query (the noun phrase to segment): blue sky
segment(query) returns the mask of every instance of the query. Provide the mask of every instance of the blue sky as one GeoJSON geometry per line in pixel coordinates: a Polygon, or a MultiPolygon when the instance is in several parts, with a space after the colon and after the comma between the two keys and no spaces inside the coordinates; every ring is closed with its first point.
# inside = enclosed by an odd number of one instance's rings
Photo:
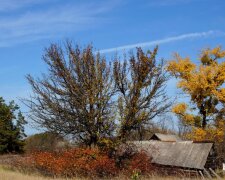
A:
{"type": "MultiPolygon", "coordinates": [[[[30,88],[25,79],[25,75],[29,73],[35,76],[40,76],[41,72],[44,72],[46,67],[42,60],[44,48],[49,46],[51,42],[63,43],[67,38],[83,46],[92,42],[95,48],[110,58],[116,51],[121,52],[132,50],[135,46],[140,46],[146,49],[152,49],[157,43],[159,46],[159,58],[171,59],[174,52],[178,52],[183,56],[190,56],[193,60],[197,62],[197,56],[202,48],[213,47],[220,45],[225,48],[225,0],[110,0],[50,0],[0,0],[0,84],[1,82],[0,95],[8,101],[13,99],[22,106],[22,110],[26,113],[27,109],[17,99],[27,97],[31,94],[30,88]]],[[[168,93],[173,96],[177,93],[175,81],[168,82],[168,93]]],[[[35,132],[30,126],[26,130],[28,134],[35,132]]]]}

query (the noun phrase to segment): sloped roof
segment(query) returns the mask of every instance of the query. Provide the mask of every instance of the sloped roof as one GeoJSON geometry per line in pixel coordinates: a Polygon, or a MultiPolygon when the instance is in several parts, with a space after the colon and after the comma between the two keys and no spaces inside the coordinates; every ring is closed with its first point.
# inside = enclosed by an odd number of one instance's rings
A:
{"type": "Polygon", "coordinates": [[[151,136],[150,140],[156,138],[161,141],[172,141],[170,142],[177,141],[181,141],[181,140],[178,136],[169,134],[167,134],[156,133],[151,136]]]}
{"type": "Polygon", "coordinates": [[[213,145],[213,143],[194,143],[191,141],[169,142],[158,141],[154,140],[149,140],[151,141],[133,141],[132,144],[134,144],[138,151],[139,150],[143,150],[153,158],[152,163],[163,165],[173,166],[187,168],[199,169],[203,169],[205,165],[210,151],[213,145]]]}

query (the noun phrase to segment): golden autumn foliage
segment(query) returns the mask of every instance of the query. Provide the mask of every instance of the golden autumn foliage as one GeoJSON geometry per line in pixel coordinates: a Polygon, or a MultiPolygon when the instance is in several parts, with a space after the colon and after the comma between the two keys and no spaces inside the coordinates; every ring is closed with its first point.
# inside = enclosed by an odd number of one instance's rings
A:
{"type": "Polygon", "coordinates": [[[168,63],[167,69],[171,74],[173,76],[179,79],[177,86],[182,89],[184,93],[190,96],[191,103],[191,107],[184,103],[178,104],[174,106],[172,111],[176,114],[183,124],[191,127],[191,133],[187,135],[194,140],[212,140],[221,141],[224,135],[224,131],[225,105],[225,86],[224,88],[225,80],[225,62],[222,60],[225,56],[225,51],[220,48],[222,47],[217,47],[213,49],[206,49],[202,51],[199,58],[200,62],[200,65],[196,65],[189,57],[183,58],[178,54],[175,54],[174,59],[168,63]]]}
{"type": "Polygon", "coordinates": [[[205,129],[193,127],[192,133],[187,134],[187,138],[197,141],[206,141],[204,140],[214,141],[219,143],[223,141],[224,133],[224,125],[225,125],[224,121],[220,121],[218,125],[216,127],[214,126],[210,126],[205,129]]]}
{"type": "Polygon", "coordinates": [[[195,116],[192,114],[187,113],[187,108],[188,108],[187,104],[183,103],[181,103],[176,105],[172,108],[172,112],[173,112],[179,116],[182,116],[183,120],[186,125],[194,125],[195,123],[195,116]]]}

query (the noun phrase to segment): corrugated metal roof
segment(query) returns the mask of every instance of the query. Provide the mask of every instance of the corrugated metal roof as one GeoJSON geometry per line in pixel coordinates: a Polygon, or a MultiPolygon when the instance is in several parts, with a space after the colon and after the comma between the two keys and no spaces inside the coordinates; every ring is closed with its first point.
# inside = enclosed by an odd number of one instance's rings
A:
{"type": "Polygon", "coordinates": [[[151,138],[150,139],[150,140],[154,137],[156,136],[159,140],[164,141],[181,141],[181,140],[178,136],[174,135],[168,134],[154,133],[156,134],[153,134],[151,138]]]}
{"type": "Polygon", "coordinates": [[[139,150],[143,150],[153,158],[151,163],[157,163],[155,164],[174,166],[179,167],[190,168],[199,169],[203,169],[205,165],[210,151],[213,145],[213,143],[194,143],[191,141],[169,142],[158,141],[154,140],[149,140],[151,141],[134,141],[132,142],[136,147],[139,150]]]}

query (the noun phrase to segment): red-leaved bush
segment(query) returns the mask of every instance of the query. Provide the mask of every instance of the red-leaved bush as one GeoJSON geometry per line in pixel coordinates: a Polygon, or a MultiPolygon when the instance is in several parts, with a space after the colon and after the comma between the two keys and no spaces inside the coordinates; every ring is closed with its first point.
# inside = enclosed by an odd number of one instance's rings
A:
{"type": "Polygon", "coordinates": [[[74,176],[97,177],[111,177],[120,174],[124,174],[130,176],[134,172],[138,172],[142,174],[152,173],[153,167],[150,162],[151,159],[143,152],[135,153],[124,161],[122,161],[118,167],[117,158],[119,157],[115,156],[109,157],[107,152],[103,152],[96,148],[75,148],[67,150],[54,152],[35,152],[22,158],[16,163],[14,163],[14,167],[21,170],[30,171],[36,171],[44,175],[53,176],[74,177],[74,176]]]}
{"type": "Polygon", "coordinates": [[[90,148],[83,149],[79,148],[75,148],[75,149],[68,150],[60,152],[36,152],[31,155],[32,157],[32,162],[37,169],[43,173],[50,175],[63,176],[71,177],[76,175],[89,176],[89,175],[94,176],[112,176],[116,174],[118,170],[115,165],[115,163],[114,159],[108,157],[107,154],[103,153],[97,149],[88,149],[90,148]]]}
{"type": "Polygon", "coordinates": [[[128,167],[129,171],[135,171],[135,170],[140,172],[141,174],[145,174],[151,172],[154,168],[154,167],[151,163],[151,158],[148,157],[145,152],[140,152],[136,154],[130,159],[129,169],[128,167]]]}

